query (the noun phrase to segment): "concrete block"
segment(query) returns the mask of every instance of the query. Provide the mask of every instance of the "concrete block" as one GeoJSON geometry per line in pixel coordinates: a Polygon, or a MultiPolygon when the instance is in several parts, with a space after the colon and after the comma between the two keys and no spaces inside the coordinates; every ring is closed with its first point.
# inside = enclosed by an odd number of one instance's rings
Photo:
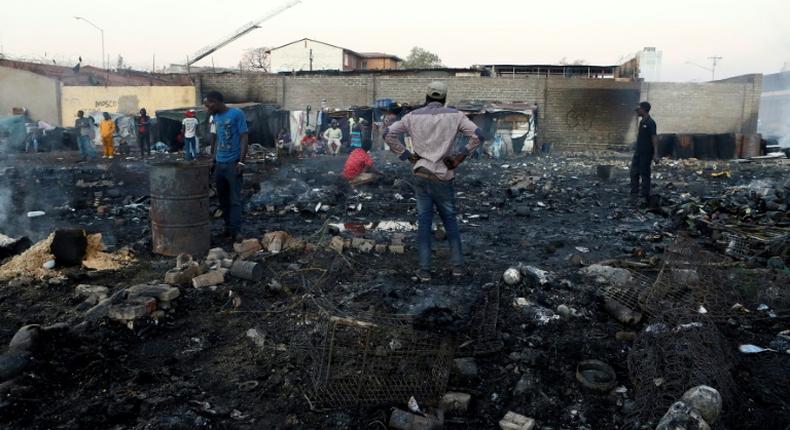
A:
{"type": "Polygon", "coordinates": [[[156,310],[156,301],[154,298],[146,297],[139,297],[124,303],[110,306],[107,316],[112,319],[125,322],[135,320],[151,314],[156,310]]]}
{"type": "Polygon", "coordinates": [[[176,285],[184,285],[189,283],[196,277],[200,275],[202,271],[200,265],[194,261],[181,268],[175,268],[167,271],[164,278],[164,282],[167,284],[176,285]]]}
{"type": "Polygon", "coordinates": [[[532,430],[535,428],[536,424],[535,420],[513,412],[509,411],[499,422],[500,430],[532,430]]]}
{"type": "Polygon", "coordinates": [[[171,286],[167,284],[158,284],[154,285],[148,284],[140,284],[128,288],[127,293],[129,298],[144,296],[155,298],[160,301],[171,301],[180,296],[180,290],[176,287],[171,286]]]}
{"type": "Polygon", "coordinates": [[[218,285],[224,282],[224,278],[225,272],[220,270],[212,271],[202,275],[196,277],[192,279],[192,285],[196,288],[200,288],[218,285]]]}
{"type": "Polygon", "coordinates": [[[393,254],[404,254],[405,252],[405,246],[403,245],[390,245],[388,248],[389,252],[393,254]]]}
{"type": "Polygon", "coordinates": [[[375,247],[375,253],[380,254],[386,253],[387,249],[387,245],[383,244],[377,244],[375,247]]]}
{"type": "Polygon", "coordinates": [[[236,243],[232,246],[234,247],[234,251],[238,254],[240,258],[245,258],[250,256],[254,254],[263,249],[261,243],[257,239],[251,238],[253,239],[247,239],[239,243],[236,243]]]}
{"type": "Polygon", "coordinates": [[[81,297],[85,297],[96,296],[100,300],[105,298],[109,295],[109,291],[108,287],[84,284],[79,284],[75,289],[76,294],[81,297]]]}

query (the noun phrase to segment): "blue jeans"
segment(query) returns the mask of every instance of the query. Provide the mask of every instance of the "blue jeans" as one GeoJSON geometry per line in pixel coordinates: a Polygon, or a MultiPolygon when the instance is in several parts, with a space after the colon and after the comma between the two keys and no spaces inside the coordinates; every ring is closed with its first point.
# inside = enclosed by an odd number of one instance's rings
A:
{"type": "Polygon", "coordinates": [[[184,137],[184,158],[187,160],[193,160],[197,158],[197,146],[196,137],[184,137]]]}
{"type": "Polygon", "coordinates": [[[451,262],[453,266],[463,266],[463,257],[459,227],[456,218],[455,193],[452,181],[435,181],[416,176],[414,176],[414,185],[417,203],[418,221],[418,232],[417,239],[420,270],[430,271],[431,262],[431,251],[433,211],[435,205],[443,224],[450,245],[451,255],[451,262]]]}
{"type": "Polygon", "coordinates": [[[37,139],[35,136],[30,136],[26,139],[25,148],[25,152],[29,152],[30,146],[34,147],[33,148],[33,153],[38,152],[39,147],[37,139]]]}
{"type": "Polygon", "coordinates": [[[96,158],[96,152],[94,147],[89,136],[81,135],[78,138],[78,145],[80,153],[82,160],[86,160],[88,158],[96,158]]]}
{"type": "Polygon", "coordinates": [[[231,162],[216,162],[215,167],[215,177],[217,194],[223,214],[226,230],[233,235],[240,233],[241,222],[242,202],[241,192],[242,188],[242,176],[236,172],[236,161],[231,162]]]}

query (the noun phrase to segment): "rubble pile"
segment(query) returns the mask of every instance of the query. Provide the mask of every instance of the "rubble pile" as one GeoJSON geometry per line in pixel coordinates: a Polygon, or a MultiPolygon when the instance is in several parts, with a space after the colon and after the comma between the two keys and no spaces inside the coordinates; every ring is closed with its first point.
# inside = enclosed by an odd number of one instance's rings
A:
{"type": "Polygon", "coordinates": [[[628,201],[628,157],[612,153],[467,161],[454,181],[466,263],[464,277],[454,278],[448,270],[449,248],[440,220],[434,226],[434,281],[422,284],[416,277],[416,215],[407,164],[374,151],[377,164],[386,175],[379,184],[352,191],[338,176],[342,158],[253,164],[245,174],[243,241],[220,240],[221,222],[212,227],[216,236],[208,253],[167,258],[151,254],[144,184],[129,181],[142,168],[133,163],[94,175],[56,173],[51,176],[69,179],[59,193],[89,191],[90,204],[60,212],[43,205],[40,225],[12,226],[4,234],[42,238],[64,225],[102,234],[86,236],[86,256],[78,267],[43,269],[54,256],[44,240],[4,262],[12,281],[0,286],[0,339],[41,346],[28,352],[9,348],[0,355],[0,422],[3,428],[265,428],[522,429],[783,428],[790,422],[787,319],[790,308],[790,273],[787,269],[787,166],[776,161],[744,163],[663,160],[655,169],[656,198],[643,208],[628,201]],[[105,239],[113,259],[126,246],[135,257],[109,268],[84,264],[105,239]]]}

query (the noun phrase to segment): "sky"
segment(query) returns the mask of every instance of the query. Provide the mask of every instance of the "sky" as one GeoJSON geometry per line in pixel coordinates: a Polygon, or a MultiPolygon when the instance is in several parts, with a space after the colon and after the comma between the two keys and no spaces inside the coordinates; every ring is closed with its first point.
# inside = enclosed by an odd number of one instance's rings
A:
{"type": "MultiPolygon", "coordinates": [[[[648,45],[663,52],[662,81],[709,81],[710,56],[723,57],[716,69],[717,79],[749,73],[774,73],[790,66],[790,0],[665,0],[649,2],[570,0],[491,0],[484,2],[409,0],[382,2],[343,0],[306,0],[266,22],[257,29],[197,64],[236,68],[245,49],[278,46],[306,37],[362,52],[377,51],[405,57],[415,45],[436,53],[447,67],[468,67],[474,64],[540,64],[582,60],[589,64],[616,65],[648,45]]],[[[182,63],[195,52],[232,34],[234,30],[282,5],[286,0],[222,0],[158,1],[142,0],[125,2],[89,0],[28,0],[3,3],[0,19],[0,46],[5,56],[53,61],[72,66],[80,55],[87,64],[101,65],[101,47],[99,31],[73,16],[83,16],[105,30],[105,49],[114,67],[120,54],[133,68],[150,70],[155,62],[157,69],[171,63],[182,63]]]]}

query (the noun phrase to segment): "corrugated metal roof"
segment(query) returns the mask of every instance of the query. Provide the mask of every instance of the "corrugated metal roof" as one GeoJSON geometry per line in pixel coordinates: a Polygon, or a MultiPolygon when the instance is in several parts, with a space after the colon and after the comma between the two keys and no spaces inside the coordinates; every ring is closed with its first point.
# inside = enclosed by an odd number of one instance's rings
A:
{"type": "Polygon", "coordinates": [[[71,67],[19,61],[6,59],[0,59],[0,67],[6,67],[20,70],[24,70],[61,81],[65,86],[192,86],[193,82],[189,76],[184,74],[153,74],[145,72],[128,70],[118,71],[110,71],[88,66],[81,66],[78,71],[71,67]]]}

